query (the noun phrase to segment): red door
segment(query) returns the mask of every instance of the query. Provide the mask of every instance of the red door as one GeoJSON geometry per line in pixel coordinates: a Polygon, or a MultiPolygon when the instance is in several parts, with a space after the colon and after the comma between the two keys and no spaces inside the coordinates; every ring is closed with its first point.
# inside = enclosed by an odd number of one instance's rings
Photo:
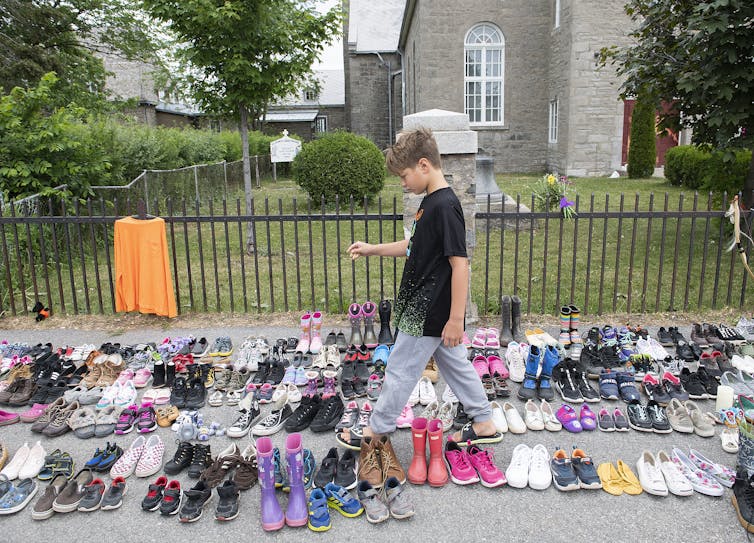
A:
{"type": "MultiPolygon", "coordinates": [[[[670,130],[666,130],[665,132],[657,135],[656,140],[656,167],[664,166],[665,160],[665,154],[668,149],[678,145],[678,134],[670,130]]],[[[632,112],[635,104],[635,100],[624,100],[624,117],[622,147],[622,163],[626,164],[628,160],[628,151],[630,139],[630,125],[632,112]]],[[[670,111],[671,104],[663,103],[663,108],[664,112],[670,111]]]]}

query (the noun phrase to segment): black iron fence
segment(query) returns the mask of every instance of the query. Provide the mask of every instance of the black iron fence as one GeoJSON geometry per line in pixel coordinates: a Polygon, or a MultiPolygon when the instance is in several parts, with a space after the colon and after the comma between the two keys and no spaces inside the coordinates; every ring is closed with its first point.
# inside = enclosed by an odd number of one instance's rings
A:
{"type": "MultiPolygon", "coordinates": [[[[716,203],[712,195],[683,197],[671,206],[668,194],[642,202],[634,198],[576,199],[576,217],[565,218],[556,212],[534,211],[534,199],[498,210],[488,201],[476,215],[476,240],[472,260],[471,297],[481,315],[497,314],[502,294],[519,294],[529,314],[555,313],[562,303],[575,303],[586,314],[703,310],[731,306],[743,307],[747,302],[747,279],[737,253],[725,250],[733,231],[724,214],[728,204],[726,195],[716,203]]],[[[316,308],[342,314],[352,301],[395,299],[404,260],[388,258],[350,259],[345,250],[355,239],[378,243],[404,239],[402,204],[396,197],[388,201],[336,203],[330,206],[294,199],[253,201],[247,211],[245,201],[154,201],[149,211],[164,218],[178,312],[281,312],[316,308]]],[[[30,208],[10,205],[0,213],[0,311],[16,314],[29,311],[38,299],[57,313],[114,313],[115,307],[114,220],[135,213],[135,201],[48,201],[30,208]]]]}

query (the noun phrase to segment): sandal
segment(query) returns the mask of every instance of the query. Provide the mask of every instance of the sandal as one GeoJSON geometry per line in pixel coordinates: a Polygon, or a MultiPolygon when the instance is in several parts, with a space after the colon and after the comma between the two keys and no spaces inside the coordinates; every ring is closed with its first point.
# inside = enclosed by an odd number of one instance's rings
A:
{"type": "Polygon", "coordinates": [[[722,430],[720,434],[721,442],[723,450],[729,453],[737,453],[739,450],[739,434],[737,428],[730,428],[726,427],[726,428],[722,430]]]}
{"type": "Polygon", "coordinates": [[[478,436],[473,428],[473,421],[469,421],[461,428],[461,438],[457,445],[461,446],[476,445],[497,443],[502,441],[503,435],[501,431],[489,436],[478,436]]]}

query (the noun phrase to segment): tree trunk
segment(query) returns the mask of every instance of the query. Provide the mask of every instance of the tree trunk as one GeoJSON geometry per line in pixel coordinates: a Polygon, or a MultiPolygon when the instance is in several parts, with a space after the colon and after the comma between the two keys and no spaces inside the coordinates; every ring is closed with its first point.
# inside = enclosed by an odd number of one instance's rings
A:
{"type": "Polygon", "coordinates": [[[754,148],[752,148],[752,156],[748,173],[744,184],[743,193],[743,202],[746,210],[751,210],[754,206],[754,148]]]}
{"type": "MultiPolygon", "coordinates": [[[[247,215],[251,213],[252,209],[251,203],[252,199],[251,169],[250,164],[248,132],[248,111],[245,105],[241,104],[239,107],[240,123],[240,128],[242,143],[242,153],[243,173],[245,193],[245,209],[247,215]]],[[[253,254],[255,250],[254,222],[250,222],[248,226],[246,248],[247,254],[253,254]]]]}

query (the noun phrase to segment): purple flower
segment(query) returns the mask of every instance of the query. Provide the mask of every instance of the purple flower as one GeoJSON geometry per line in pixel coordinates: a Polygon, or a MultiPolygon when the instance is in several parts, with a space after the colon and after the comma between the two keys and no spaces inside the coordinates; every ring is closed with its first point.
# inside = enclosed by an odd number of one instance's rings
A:
{"type": "Polygon", "coordinates": [[[560,209],[564,209],[565,208],[574,206],[574,202],[572,201],[567,200],[567,199],[564,195],[560,200],[559,205],[560,209]]]}

